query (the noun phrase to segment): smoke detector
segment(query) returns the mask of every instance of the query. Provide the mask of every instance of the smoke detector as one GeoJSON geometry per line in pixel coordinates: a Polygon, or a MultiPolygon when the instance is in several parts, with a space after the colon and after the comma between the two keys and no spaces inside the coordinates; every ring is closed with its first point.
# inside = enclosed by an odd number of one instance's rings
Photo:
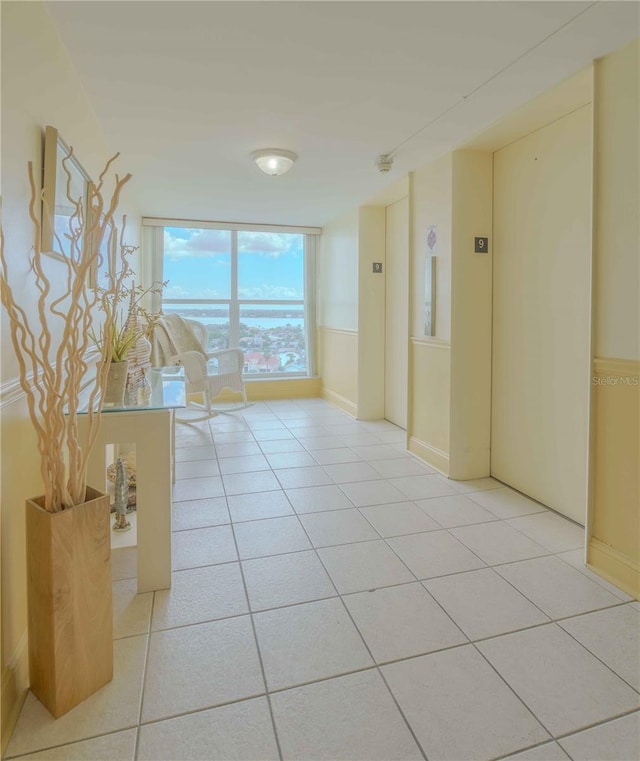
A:
{"type": "Polygon", "coordinates": [[[377,157],[375,164],[379,172],[384,173],[388,173],[391,169],[393,165],[393,157],[386,154],[382,154],[377,157]]]}

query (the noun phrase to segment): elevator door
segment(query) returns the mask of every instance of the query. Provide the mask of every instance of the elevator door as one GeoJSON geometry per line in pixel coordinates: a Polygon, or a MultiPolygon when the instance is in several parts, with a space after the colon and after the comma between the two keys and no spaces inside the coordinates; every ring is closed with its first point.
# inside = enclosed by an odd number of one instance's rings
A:
{"type": "Polygon", "coordinates": [[[591,166],[591,108],[586,106],[494,153],[494,245],[491,473],[495,477],[584,525],[586,517],[588,430],[588,402],[590,358],[591,166]]]}

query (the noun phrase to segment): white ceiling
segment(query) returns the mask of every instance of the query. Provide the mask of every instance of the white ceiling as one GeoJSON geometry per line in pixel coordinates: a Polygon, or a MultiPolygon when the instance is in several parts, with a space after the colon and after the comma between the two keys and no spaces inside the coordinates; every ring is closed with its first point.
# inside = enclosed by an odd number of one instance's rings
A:
{"type": "Polygon", "coordinates": [[[320,226],[366,200],[414,168],[443,153],[550,86],[640,34],[638,2],[399,2],[258,2],[64,1],[49,2],[50,12],[82,80],[111,149],[122,152],[122,166],[133,173],[142,213],[149,216],[320,226]],[[288,175],[272,178],[261,173],[249,158],[250,152],[268,146],[297,151],[299,159],[288,175]],[[377,155],[396,150],[394,168],[389,174],[379,174],[374,165],[377,155]]]}

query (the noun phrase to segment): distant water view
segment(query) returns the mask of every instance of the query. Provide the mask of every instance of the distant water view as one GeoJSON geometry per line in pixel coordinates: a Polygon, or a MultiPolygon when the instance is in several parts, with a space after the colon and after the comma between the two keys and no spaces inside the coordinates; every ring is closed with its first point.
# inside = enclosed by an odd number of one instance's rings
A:
{"type": "MultiPolygon", "coordinates": [[[[288,325],[303,328],[304,324],[303,309],[293,311],[289,308],[281,310],[269,309],[247,309],[241,308],[240,321],[250,327],[276,328],[288,325]]],[[[164,304],[163,308],[164,312],[175,312],[186,318],[200,322],[204,324],[221,325],[229,322],[229,314],[227,309],[187,308],[177,305],[164,304]]]]}
{"type": "MultiPolygon", "coordinates": [[[[304,309],[274,306],[270,308],[256,307],[240,307],[239,343],[245,354],[244,374],[267,373],[307,373],[306,340],[304,326],[304,309]]],[[[195,305],[163,304],[164,312],[176,313],[187,319],[199,322],[207,328],[209,338],[207,348],[213,350],[228,348],[230,340],[229,333],[229,313],[227,308],[218,308],[195,305]]]]}

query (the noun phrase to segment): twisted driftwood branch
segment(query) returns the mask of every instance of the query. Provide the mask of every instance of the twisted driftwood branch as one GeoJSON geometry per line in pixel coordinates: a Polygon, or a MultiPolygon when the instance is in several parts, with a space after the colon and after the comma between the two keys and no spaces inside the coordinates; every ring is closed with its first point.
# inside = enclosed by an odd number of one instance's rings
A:
{"type": "MultiPolygon", "coordinates": [[[[62,258],[65,271],[60,290],[52,297],[52,284],[46,272],[37,207],[42,199],[35,183],[32,162],[28,166],[30,192],[29,215],[33,230],[33,248],[30,259],[30,268],[37,293],[35,308],[38,319],[31,317],[16,301],[9,281],[4,235],[0,224],[0,298],[9,318],[12,343],[18,362],[20,384],[26,396],[29,414],[36,433],[45,493],[44,507],[52,513],[85,501],[87,460],[96,441],[101,415],[101,404],[111,357],[111,340],[104,340],[98,361],[95,380],[89,394],[87,431],[84,437],[79,436],[78,413],[83,385],[88,369],[87,354],[91,346],[92,324],[98,309],[104,312],[103,332],[108,338],[116,328],[116,310],[112,308],[129,272],[126,256],[132,249],[123,243],[125,216],[120,237],[120,270],[112,274],[108,288],[89,288],[89,276],[101,263],[100,249],[106,233],[108,241],[115,232],[115,217],[121,191],[132,175],[116,176],[114,188],[106,203],[103,193],[105,177],[117,155],[109,160],[95,185],[89,185],[88,202],[70,197],[71,175],[66,165],[72,154],[71,150],[62,163],[67,176],[67,197],[73,209],[64,233],[68,254],[62,258]]],[[[55,242],[60,251],[64,250],[63,242],[56,233],[55,242]]]]}

